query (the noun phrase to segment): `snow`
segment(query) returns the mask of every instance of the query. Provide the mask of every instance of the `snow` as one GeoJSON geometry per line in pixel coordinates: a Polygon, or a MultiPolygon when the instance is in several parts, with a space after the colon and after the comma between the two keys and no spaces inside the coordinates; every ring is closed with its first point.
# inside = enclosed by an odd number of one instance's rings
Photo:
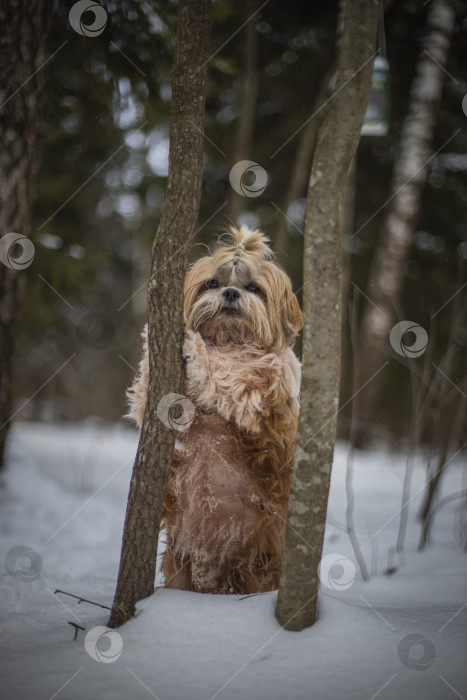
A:
{"type": "MultiPolygon", "coordinates": [[[[129,481],[139,435],[122,425],[106,427],[92,421],[72,427],[18,422],[14,427],[9,446],[9,464],[0,486],[0,557],[0,659],[2,698],[43,700],[88,698],[184,700],[283,699],[345,700],[404,699],[446,700],[467,697],[465,624],[467,616],[466,560],[455,536],[456,501],[447,504],[435,517],[433,542],[425,552],[416,552],[420,527],[416,520],[425,478],[424,457],[420,454],[415,459],[410,496],[407,534],[403,556],[393,554],[399,523],[405,455],[379,449],[355,454],[353,472],[355,529],[371,578],[363,582],[344,526],[347,503],[345,488],[347,445],[337,445],[326,532],[318,622],[300,633],[284,631],[274,617],[276,592],[253,596],[213,596],[160,588],[152,596],[139,603],[137,616],[117,631],[95,630],[108,622],[108,611],[55,592],[57,588],[109,606],[114,595],[129,481]],[[18,546],[38,554],[18,559],[18,546]],[[75,642],[69,620],[82,626],[75,642]],[[397,568],[392,576],[385,575],[388,564],[397,568]]],[[[466,488],[460,456],[451,461],[441,487],[441,498],[466,488]]]]}

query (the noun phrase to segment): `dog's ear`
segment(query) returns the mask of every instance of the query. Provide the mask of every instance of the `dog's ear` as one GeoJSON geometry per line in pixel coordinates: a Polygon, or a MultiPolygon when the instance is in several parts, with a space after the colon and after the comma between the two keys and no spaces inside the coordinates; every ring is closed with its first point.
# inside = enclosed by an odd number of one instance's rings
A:
{"type": "Polygon", "coordinates": [[[286,289],[282,314],[283,325],[285,334],[289,336],[289,341],[291,344],[303,325],[303,315],[296,296],[292,289],[290,282],[286,289]]]}
{"type": "Polygon", "coordinates": [[[265,277],[267,281],[269,290],[268,297],[268,303],[269,317],[272,331],[275,338],[283,338],[290,345],[302,327],[303,323],[303,316],[297,299],[292,289],[291,281],[287,273],[274,263],[268,261],[263,264],[262,273],[265,277]]]}
{"type": "Polygon", "coordinates": [[[211,276],[212,258],[205,256],[196,261],[188,271],[185,276],[184,289],[184,311],[185,321],[189,314],[190,310],[199,294],[201,288],[211,276]]]}

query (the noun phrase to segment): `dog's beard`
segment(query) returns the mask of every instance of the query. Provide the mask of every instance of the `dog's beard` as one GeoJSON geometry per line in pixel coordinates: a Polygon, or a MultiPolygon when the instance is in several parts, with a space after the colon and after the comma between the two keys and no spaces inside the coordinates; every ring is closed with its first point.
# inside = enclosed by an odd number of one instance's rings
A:
{"type": "Polygon", "coordinates": [[[251,344],[268,347],[274,343],[265,304],[262,299],[244,294],[232,304],[227,305],[221,294],[216,289],[216,292],[207,292],[193,304],[187,319],[187,326],[191,329],[200,333],[205,340],[215,345],[221,346],[229,343],[240,344],[251,344]]]}

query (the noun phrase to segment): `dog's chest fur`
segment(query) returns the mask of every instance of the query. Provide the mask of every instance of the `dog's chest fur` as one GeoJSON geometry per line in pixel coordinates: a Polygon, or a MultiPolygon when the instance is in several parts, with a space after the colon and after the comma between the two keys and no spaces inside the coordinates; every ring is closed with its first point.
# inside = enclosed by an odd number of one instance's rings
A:
{"type": "MultiPolygon", "coordinates": [[[[248,469],[247,459],[240,447],[238,433],[234,424],[226,421],[215,412],[197,408],[194,419],[189,429],[178,434],[175,448],[174,461],[177,471],[184,472],[183,481],[189,479],[189,474],[204,484],[204,494],[207,499],[213,498],[212,507],[216,508],[219,502],[238,498],[247,493],[249,487],[254,481],[248,469]]],[[[191,497],[188,492],[182,500],[185,507],[191,497]]]]}
{"type": "MultiPolygon", "coordinates": [[[[236,569],[236,561],[245,561],[249,571],[255,571],[282,535],[287,498],[290,466],[283,457],[290,452],[286,443],[295,437],[295,414],[297,398],[299,365],[290,352],[273,353],[257,348],[242,349],[234,348],[219,349],[207,347],[197,334],[189,334],[184,347],[187,355],[186,394],[195,404],[195,417],[189,428],[178,433],[167,489],[164,523],[167,531],[167,545],[180,562],[190,562],[190,577],[196,590],[214,592],[224,585],[225,593],[238,584],[225,573],[236,569]],[[273,435],[277,415],[280,434],[273,435]]],[[[275,566],[271,585],[276,583],[277,571],[275,566]]]]}
{"type": "Polygon", "coordinates": [[[176,495],[181,518],[179,524],[185,519],[190,529],[189,536],[192,537],[193,517],[203,520],[203,530],[207,527],[209,518],[217,526],[223,528],[229,519],[234,519],[237,527],[253,526],[257,519],[257,514],[254,494],[255,488],[254,476],[248,466],[247,454],[242,451],[236,426],[232,422],[228,422],[216,413],[197,408],[194,420],[189,429],[178,436],[170,478],[170,488],[176,495]]]}
{"type": "MultiPolygon", "coordinates": [[[[197,406],[195,417],[189,429],[178,436],[167,488],[166,503],[171,511],[166,523],[168,542],[171,549],[181,561],[190,561],[191,579],[198,590],[210,592],[218,588],[220,580],[226,580],[225,569],[235,569],[234,562],[244,556],[249,542],[263,511],[273,506],[265,484],[260,485],[251,467],[251,456],[243,450],[238,429],[234,422],[227,421],[215,412],[206,412],[197,406]]],[[[252,548],[250,566],[255,567],[255,552],[252,548]]]]}

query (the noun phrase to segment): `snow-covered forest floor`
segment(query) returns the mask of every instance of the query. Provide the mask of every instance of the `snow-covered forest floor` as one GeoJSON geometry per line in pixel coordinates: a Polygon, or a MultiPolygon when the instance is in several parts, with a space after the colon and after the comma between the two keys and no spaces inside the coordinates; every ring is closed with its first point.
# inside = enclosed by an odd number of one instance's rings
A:
{"type": "MultiPolygon", "coordinates": [[[[57,588],[111,606],[115,587],[130,474],[137,445],[137,433],[118,425],[110,429],[91,422],[70,427],[25,423],[15,425],[9,445],[9,466],[0,487],[1,576],[0,602],[2,698],[43,700],[88,698],[184,700],[283,699],[343,700],[402,699],[446,700],[467,697],[466,644],[467,597],[466,556],[456,540],[457,501],[445,505],[435,517],[433,543],[423,554],[416,551],[420,530],[416,515],[425,479],[424,456],[415,459],[407,534],[403,556],[393,554],[399,523],[405,456],[380,449],[354,455],[355,529],[372,579],[363,582],[344,524],[347,503],[345,489],[347,445],[338,445],[333,473],[323,565],[319,621],[301,633],[283,631],[274,617],[275,592],[256,596],[214,596],[162,589],[138,605],[139,615],[117,631],[99,637],[106,630],[88,632],[107,623],[108,611],[54,592],[57,588]],[[69,621],[84,627],[73,641],[74,630],[69,621]],[[26,556],[20,546],[38,554],[26,556]],[[397,569],[391,576],[386,573],[388,566],[397,569]]],[[[440,492],[443,497],[464,489],[460,457],[451,461],[440,492]]]]}

